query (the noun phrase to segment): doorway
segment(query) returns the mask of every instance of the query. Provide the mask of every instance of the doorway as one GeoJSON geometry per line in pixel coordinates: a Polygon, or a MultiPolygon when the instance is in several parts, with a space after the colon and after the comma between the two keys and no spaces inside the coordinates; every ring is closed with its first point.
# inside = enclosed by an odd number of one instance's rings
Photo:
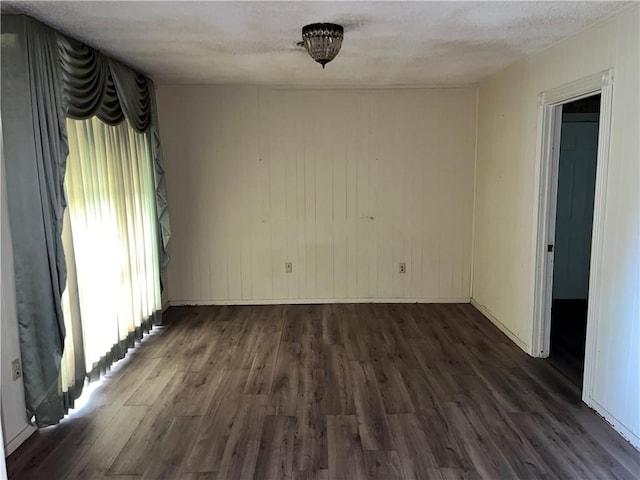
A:
{"type": "Polygon", "coordinates": [[[550,343],[549,362],[578,387],[582,388],[584,368],[589,286],[594,200],[596,180],[600,108],[600,93],[585,98],[562,104],[558,159],[553,250],[553,264],[550,343]]]}
{"type": "Polygon", "coordinates": [[[614,69],[608,69],[541,92],[538,97],[538,131],[534,186],[535,204],[532,258],[532,340],[529,353],[535,357],[549,357],[551,349],[551,313],[553,302],[553,284],[556,210],[559,160],[563,106],[586,97],[600,96],[595,183],[593,206],[588,286],[586,334],[581,396],[585,403],[606,416],[594,399],[595,374],[599,356],[597,345],[602,322],[600,293],[605,280],[603,266],[605,212],[606,208],[609,149],[611,133],[611,116],[613,101],[614,69]]]}

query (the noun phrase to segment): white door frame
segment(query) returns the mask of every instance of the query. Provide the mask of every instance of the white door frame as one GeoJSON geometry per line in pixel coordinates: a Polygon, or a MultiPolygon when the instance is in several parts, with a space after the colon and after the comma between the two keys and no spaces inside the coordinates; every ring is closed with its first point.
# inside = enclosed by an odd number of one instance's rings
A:
{"type": "Polygon", "coordinates": [[[584,374],[582,400],[591,406],[593,384],[594,362],[596,351],[601,283],[605,205],[611,123],[613,87],[613,68],[541,93],[538,100],[538,131],[536,165],[537,174],[534,189],[537,200],[533,231],[533,306],[532,310],[533,324],[531,355],[537,357],[548,357],[550,349],[550,336],[553,269],[553,254],[547,253],[547,245],[554,245],[558,173],[559,148],[554,147],[559,144],[562,104],[600,93],[601,97],[599,124],[596,178],[590,268],[584,374]]]}

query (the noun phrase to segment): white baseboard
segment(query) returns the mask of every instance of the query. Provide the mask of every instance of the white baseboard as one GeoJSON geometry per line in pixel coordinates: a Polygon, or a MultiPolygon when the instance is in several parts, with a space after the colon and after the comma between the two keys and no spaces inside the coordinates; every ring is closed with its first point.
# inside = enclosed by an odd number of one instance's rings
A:
{"type": "Polygon", "coordinates": [[[12,439],[8,441],[6,445],[4,446],[5,450],[5,454],[7,457],[12,453],[34,433],[38,430],[35,426],[28,425],[12,439]]]}
{"type": "Polygon", "coordinates": [[[378,297],[360,297],[358,298],[342,298],[286,299],[278,299],[226,300],[173,300],[169,301],[170,306],[184,306],[193,305],[197,306],[216,305],[268,305],[291,304],[320,304],[343,303],[470,303],[470,297],[448,298],[430,298],[378,297]]]}
{"type": "Polygon", "coordinates": [[[471,298],[470,303],[486,317],[500,330],[511,340],[520,348],[528,354],[531,355],[530,349],[528,345],[514,333],[502,323],[484,306],[478,303],[475,299],[471,298]]]}
{"type": "MultiPolygon", "coordinates": [[[[629,429],[605,408],[592,398],[582,398],[587,405],[604,418],[605,421],[636,449],[640,450],[640,437],[629,429]]],[[[470,303],[484,315],[511,340],[523,350],[530,355],[529,347],[503,324],[485,307],[472,298],[470,303]]]]}
{"type": "Polygon", "coordinates": [[[615,430],[636,449],[640,451],[640,437],[629,429],[605,408],[592,398],[583,398],[586,404],[602,417],[615,430]]]}

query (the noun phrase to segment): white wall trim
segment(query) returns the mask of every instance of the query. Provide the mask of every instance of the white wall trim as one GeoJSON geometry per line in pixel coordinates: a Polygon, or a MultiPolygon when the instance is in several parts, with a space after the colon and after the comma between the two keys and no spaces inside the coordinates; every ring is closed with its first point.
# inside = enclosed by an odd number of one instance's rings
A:
{"type": "Polygon", "coordinates": [[[29,425],[26,427],[12,439],[8,441],[4,447],[5,449],[5,454],[7,457],[12,453],[34,433],[37,431],[37,427],[29,425]]]}
{"type": "Polygon", "coordinates": [[[559,150],[555,151],[554,146],[559,143],[562,109],[552,105],[545,104],[545,94],[540,94],[538,101],[539,106],[538,117],[538,136],[536,158],[537,163],[536,169],[539,173],[534,182],[534,192],[537,192],[537,201],[534,203],[535,207],[533,232],[534,236],[532,264],[533,277],[531,282],[532,314],[532,339],[529,354],[534,357],[547,357],[549,353],[550,321],[550,316],[551,299],[547,292],[546,288],[552,280],[553,270],[553,256],[547,254],[547,244],[554,244],[555,228],[555,222],[550,219],[555,215],[557,195],[557,183],[559,160],[559,150]]]}
{"type": "Polygon", "coordinates": [[[450,298],[409,298],[387,297],[382,298],[364,297],[358,298],[335,298],[293,299],[257,299],[247,300],[243,299],[233,300],[173,300],[169,302],[171,306],[208,305],[269,305],[292,304],[321,304],[344,303],[470,303],[470,297],[450,298]]]}
{"type": "Polygon", "coordinates": [[[570,102],[593,95],[601,90],[604,85],[611,84],[613,79],[613,69],[609,69],[574,81],[546,91],[540,94],[542,104],[551,106],[570,102]]]}
{"type": "Polygon", "coordinates": [[[529,353],[529,346],[513,332],[501,322],[497,318],[487,307],[477,302],[475,299],[471,298],[470,303],[486,317],[503,333],[520,348],[525,352],[529,353]]]}
{"type": "Polygon", "coordinates": [[[557,177],[557,154],[553,148],[559,129],[559,105],[595,94],[601,93],[596,179],[589,288],[584,377],[582,398],[585,403],[601,411],[593,399],[594,375],[600,305],[605,207],[613,93],[613,68],[541,93],[539,97],[539,112],[536,169],[538,173],[534,190],[536,196],[533,231],[532,280],[532,355],[545,357],[549,355],[550,311],[553,266],[545,249],[553,233],[552,217],[555,213],[555,201],[557,177]]]}
{"type": "Polygon", "coordinates": [[[555,224],[551,218],[555,212],[555,200],[557,185],[557,167],[559,152],[553,151],[560,132],[561,112],[560,105],[601,92],[601,105],[598,146],[596,195],[595,200],[590,281],[589,316],[593,315],[598,282],[592,283],[593,279],[599,275],[599,260],[601,256],[605,190],[611,117],[612,89],[613,69],[609,69],[544,92],[539,95],[538,135],[536,151],[536,170],[538,174],[535,179],[534,192],[536,196],[533,231],[532,279],[531,286],[532,341],[530,354],[535,357],[547,357],[549,352],[550,318],[549,313],[551,303],[550,292],[553,269],[552,256],[547,255],[546,245],[553,242],[555,224]]]}
{"type": "Polygon", "coordinates": [[[594,206],[588,303],[584,377],[583,384],[583,401],[589,405],[594,403],[593,394],[595,379],[595,360],[597,352],[597,343],[598,325],[601,319],[600,312],[603,258],[604,252],[604,239],[606,190],[607,186],[613,98],[613,69],[602,73],[601,94],[601,103],[599,129],[594,206]]]}

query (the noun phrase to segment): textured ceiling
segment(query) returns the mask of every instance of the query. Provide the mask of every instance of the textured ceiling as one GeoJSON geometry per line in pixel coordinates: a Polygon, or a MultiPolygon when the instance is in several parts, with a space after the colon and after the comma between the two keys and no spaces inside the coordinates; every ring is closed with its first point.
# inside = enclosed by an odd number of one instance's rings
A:
{"type": "Polygon", "coordinates": [[[621,8],[626,3],[605,1],[569,2],[268,2],[210,2],[154,1],[100,2],[69,1],[31,2],[2,1],[3,11],[27,13],[149,74],[159,83],[226,84],[253,84],[351,86],[448,85],[473,84],[528,54],[536,52],[583,29],[595,21],[621,8]],[[345,37],[340,55],[323,71],[296,43],[300,40],[302,25],[315,22],[335,22],[345,26],[345,37]]]}

